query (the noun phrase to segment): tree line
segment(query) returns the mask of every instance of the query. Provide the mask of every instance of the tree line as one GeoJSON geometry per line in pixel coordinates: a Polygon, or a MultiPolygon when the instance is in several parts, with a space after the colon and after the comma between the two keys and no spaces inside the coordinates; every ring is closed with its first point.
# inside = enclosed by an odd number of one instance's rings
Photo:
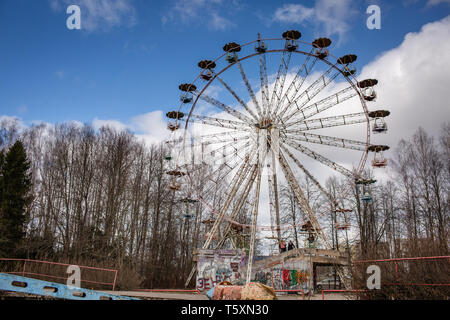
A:
{"type": "MultiPolygon", "coordinates": [[[[0,257],[16,257],[66,262],[119,269],[119,288],[159,288],[182,287],[193,265],[192,252],[202,244],[205,227],[202,223],[210,214],[200,203],[181,203],[178,194],[170,191],[171,177],[167,175],[166,148],[164,144],[147,145],[130,132],[104,127],[96,131],[92,126],[67,123],[50,126],[42,124],[23,129],[13,120],[4,120],[0,124],[0,257]]],[[[449,238],[450,124],[443,125],[440,137],[434,138],[420,128],[409,140],[401,140],[390,159],[390,178],[376,183],[369,188],[374,200],[369,204],[361,203],[361,191],[355,186],[343,205],[354,211],[345,217],[341,213],[333,212],[320,218],[334,247],[341,250],[346,250],[359,259],[438,255],[448,254],[449,238]],[[353,228],[343,232],[336,228],[338,222],[346,220],[353,228]]],[[[301,183],[313,209],[319,211],[336,200],[349,182],[332,176],[326,182],[326,196],[306,177],[301,177],[301,183]]],[[[305,221],[305,217],[288,188],[281,188],[280,193],[281,222],[286,223],[305,221]]],[[[225,184],[216,182],[214,188],[206,190],[209,201],[219,208],[224,201],[225,184]]],[[[299,228],[292,228],[284,232],[283,237],[293,239],[296,247],[302,247],[305,243],[299,228]]],[[[240,222],[248,222],[251,214],[251,200],[241,208],[240,222]]],[[[206,167],[198,172],[195,177],[199,186],[207,187],[204,182],[211,169],[206,167]]],[[[369,179],[373,173],[369,170],[365,174],[369,179]]]]}

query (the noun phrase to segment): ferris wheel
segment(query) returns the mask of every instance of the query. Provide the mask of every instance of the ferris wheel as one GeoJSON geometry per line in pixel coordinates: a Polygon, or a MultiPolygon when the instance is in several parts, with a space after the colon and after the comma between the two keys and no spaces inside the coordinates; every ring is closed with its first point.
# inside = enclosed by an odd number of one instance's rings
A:
{"type": "MultiPolygon", "coordinates": [[[[379,168],[388,165],[383,153],[389,147],[370,144],[370,133],[387,133],[385,118],[390,114],[385,110],[368,110],[368,104],[376,101],[377,95],[374,87],[379,83],[376,79],[355,80],[357,55],[350,54],[335,58],[329,51],[331,40],[327,38],[316,39],[312,43],[301,41],[301,32],[294,30],[283,32],[282,38],[263,39],[259,34],[257,39],[242,45],[232,42],[223,47],[224,53],[214,60],[201,60],[198,64],[200,73],[194,81],[180,84],[180,108],[166,113],[173,136],[169,143],[174,151],[166,157],[174,162],[169,173],[173,178],[172,192],[180,192],[181,178],[188,184],[188,198],[200,202],[212,214],[205,221],[205,239],[202,249],[220,248],[231,234],[246,234],[249,243],[247,282],[249,282],[257,230],[271,234],[270,238],[280,242],[282,230],[293,228],[295,224],[280,224],[279,187],[288,185],[298,205],[307,217],[299,226],[315,233],[325,248],[333,248],[318,220],[331,210],[349,212],[340,205],[355,181],[359,181],[370,151],[374,154],[372,165],[379,168]],[[338,200],[334,198],[333,207],[318,212],[313,210],[299,180],[299,173],[308,177],[322,193],[329,195],[317,175],[339,174],[352,182],[338,200]],[[222,193],[223,201],[218,205],[205,196],[209,190],[214,189],[218,184],[225,185],[222,193]],[[197,172],[205,163],[214,169],[199,183],[197,172]],[[248,220],[239,218],[241,207],[249,205],[251,214],[248,220]],[[258,218],[262,218],[267,210],[266,223],[258,223],[258,218]]],[[[340,229],[348,228],[348,223],[339,225],[340,229]]]]}

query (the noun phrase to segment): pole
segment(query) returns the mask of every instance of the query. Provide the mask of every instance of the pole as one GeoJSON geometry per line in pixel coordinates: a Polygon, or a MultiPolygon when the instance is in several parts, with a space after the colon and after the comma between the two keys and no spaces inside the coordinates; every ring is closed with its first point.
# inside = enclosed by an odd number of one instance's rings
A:
{"type": "Polygon", "coordinates": [[[117,274],[118,272],[119,271],[115,270],[115,274],[113,283],[113,287],[112,290],[114,291],[115,290],[115,286],[117,278],[117,274]]]}
{"type": "Polygon", "coordinates": [[[22,274],[23,278],[25,276],[25,272],[27,260],[25,258],[24,263],[22,274]]]}

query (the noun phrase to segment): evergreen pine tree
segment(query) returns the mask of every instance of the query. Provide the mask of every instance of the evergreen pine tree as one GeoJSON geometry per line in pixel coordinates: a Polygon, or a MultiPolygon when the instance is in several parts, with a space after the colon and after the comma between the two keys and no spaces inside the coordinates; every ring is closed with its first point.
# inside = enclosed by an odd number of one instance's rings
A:
{"type": "Polygon", "coordinates": [[[30,165],[22,142],[18,141],[9,149],[8,153],[1,152],[0,159],[0,256],[12,257],[17,256],[19,246],[25,234],[26,214],[26,207],[30,204],[31,198],[29,194],[31,186],[31,176],[29,173],[30,165]]]}

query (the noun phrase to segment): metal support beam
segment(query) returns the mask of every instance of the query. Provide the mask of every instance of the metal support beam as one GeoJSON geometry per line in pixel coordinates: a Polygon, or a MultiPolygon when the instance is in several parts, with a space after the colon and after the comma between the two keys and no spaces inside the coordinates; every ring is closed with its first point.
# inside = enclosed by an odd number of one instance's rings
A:
{"type": "MultiPolygon", "coordinates": [[[[236,175],[233,179],[231,185],[231,191],[228,196],[226,201],[215,221],[213,226],[209,232],[208,237],[203,246],[202,249],[208,249],[214,236],[214,233],[217,232],[219,226],[222,221],[224,216],[230,205],[233,198],[241,185],[243,180],[249,171],[250,159],[250,154],[249,157],[243,162],[236,175]]],[[[194,266],[189,275],[185,283],[185,287],[187,287],[194,274],[196,270],[196,266],[194,266]]],[[[255,148],[252,148],[252,154],[255,148]]]]}
{"type": "Polygon", "coordinates": [[[246,284],[249,284],[251,280],[251,272],[252,268],[254,251],[256,235],[256,228],[258,212],[259,202],[260,189],[261,181],[261,168],[257,164],[258,172],[257,183],[255,193],[255,201],[253,209],[252,220],[251,235],[249,252],[248,257],[247,269],[246,280],[246,284]]]}
{"type": "MultiPolygon", "coordinates": [[[[238,202],[233,209],[233,211],[230,217],[230,220],[235,220],[247,198],[250,192],[257,174],[257,168],[258,167],[254,166],[253,170],[247,181],[247,182],[244,188],[241,196],[238,201],[238,202]]],[[[229,235],[231,231],[232,223],[229,223],[224,231],[222,239],[219,242],[216,248],[217,249],[221,249],[224,244],[226,239],[229,235]]]]}
{"type": "MultiPolygon", "coordinates": [[[[331,250],[333,249],[321,227],[305,196],[294,175],[291,169],[282,152],[280,152],[279,155],[280,164],[282,168],[289,185],[293,191],[297,201],[299,205],[302,209],[307,215],[315,231],[321,239],[326,249],[331,250]]],[[[336,269],[346,289],[350,289],[350,284],[342,268],[341,268],[336,265],[336,269]]]]}

